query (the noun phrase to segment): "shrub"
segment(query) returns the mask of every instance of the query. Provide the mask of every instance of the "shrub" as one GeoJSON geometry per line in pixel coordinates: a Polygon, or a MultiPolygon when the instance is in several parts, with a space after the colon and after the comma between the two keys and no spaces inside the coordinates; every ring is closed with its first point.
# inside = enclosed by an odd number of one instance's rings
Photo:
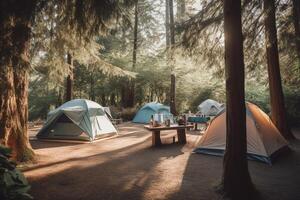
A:
{"type": "Polygon", "coordinates": [[[267,89],[259,87],[249,87],[245,92],[245,97],[246,101],[253,103],[256,105],[261,109],[268,114],[270,113],[269,96],[269,92],[267,89]]]}
{"type": "Polygon", "coordinates": [[[115,118],[121,118],[122,109],[120,107],[114,106],[109,106],[111,113],[112,117],[115,118]]]}
{"type": "Polygon", "coordinates": [[[287,116],[288,122],[290,126],[299,126],[300,118],[300,91],[290,90],[286,90],[285,93],[285,103],[287,112],[287,116]]]}
{"type": "Polygon", "coordinates": [[[11,150],[1,145],[0,146],[0,199],[3,200],[28,200],[33,199],[27,192],[29,191],[30,187],[26,179],[22,173],[17,169],[16,168],[16,164],[8,160],[11,156],[11,150]]]}
{"type": "Polygon", "coordinates": [[[137,111],[137,109],[135,108],[124,108],[126,109],[122,109],[121,114],[121,118],[125,121],[131,121],[134,117],[137,111]]]}

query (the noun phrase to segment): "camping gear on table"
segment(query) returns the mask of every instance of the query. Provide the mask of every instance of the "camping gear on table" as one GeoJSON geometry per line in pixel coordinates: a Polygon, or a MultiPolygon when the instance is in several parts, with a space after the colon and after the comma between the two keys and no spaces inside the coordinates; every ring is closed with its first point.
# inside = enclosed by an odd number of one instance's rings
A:
{"type": "Polygon", "coordinates": [[[149,125],[152,126],[153,126],[154,122],[154,118],[152,114],[150,120],[149,125]]]}
{"type": "Polygon", "coordinates": [[[165,125],[166,127],[170,127],[171,126],[171,122],[170,119],[166,119],[168,120],[165,120],[165,125]]]}
{"type": "Polygon", "coordinates": [[[153,117],[155,122],[156,121],[159,123],[163,123],[164,121],[164,115],[160,113],[155,113],[153,117]]]}
{"type": "MultiPolygon", "coordinates": [[[[246,115],[247,137],[247,153],[248,159],[260,161],[271,164],[275,157],[281,152],[288,149],[288,142],[284,139],[267,114],[262,111],[259,107],[251,103],[247,102],[246,105],[246,115]]],[[[193,152],[200,153],[223,156],[226,145],[226,111],[224,108],[210,123],[204,134],[199,142],[198,146],[193,152]]]]}
{"type": "Polygon", "coordinates": [[[81,99],[76,99],[65,103],[56,109],[48,113],[47,119],[42,129],[38,132],[37,136],[38,138],[57,139],[78,139],[89,140],[91,141],[98,138],[111,135],[117,133],[117,131],[109,119],[103,107],[95,102],[89,100],[81,99]]]}

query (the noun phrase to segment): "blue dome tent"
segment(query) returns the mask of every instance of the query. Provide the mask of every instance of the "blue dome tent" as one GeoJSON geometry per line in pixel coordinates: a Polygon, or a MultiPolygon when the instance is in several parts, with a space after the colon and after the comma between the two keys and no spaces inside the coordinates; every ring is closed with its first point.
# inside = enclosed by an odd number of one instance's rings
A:
{"type": "Polygon", "coordinates": [[[152,115],[157,114],[171,115],[170,111],[170,107],[156,102],[152,102],[144,105],[136,114],[132,122],[137,123],[145,123],[143,124],[149,123],[150,120],[152,115]]]}

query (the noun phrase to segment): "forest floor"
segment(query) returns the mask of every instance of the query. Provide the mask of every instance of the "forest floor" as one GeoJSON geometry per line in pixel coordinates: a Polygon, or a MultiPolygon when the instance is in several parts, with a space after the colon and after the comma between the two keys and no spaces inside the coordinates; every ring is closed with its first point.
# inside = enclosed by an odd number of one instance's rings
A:
{"type": "MultiPolygon", "coordinates": [[[[219,195],[214,191],[219,182],[222,174],[222,157],[218,157],[192,153],[200,137],[199,132],[189,131],[187,135],[188,144],[184,145],[173,144],[173,136],[175,132],[165,132],[162,138],[163,146],[159,148],[151,147],[151,133],[145,130],[142,125],[137,125],[129,123],[125,123],[119,126],[119,135],[108,139],[104,139],[91,143],[77,143],[34,140],[37,129],[31,129],[31,143],[38,157],[37,162],[22,170],[32,186],[31,193],[36,200],[101,200],[141,200],[164,199],[189,200],[193,199],[204,200],[220,199],[219,195]]],[[[261,193],[262,199],[271,200],[300,200],[300,128],[294,131],[299,139],[289,144],[293,151],[289,154],[279,159],[273,166],[249,160],[249,168],[252,179],[256,187],[261,193]]]]}

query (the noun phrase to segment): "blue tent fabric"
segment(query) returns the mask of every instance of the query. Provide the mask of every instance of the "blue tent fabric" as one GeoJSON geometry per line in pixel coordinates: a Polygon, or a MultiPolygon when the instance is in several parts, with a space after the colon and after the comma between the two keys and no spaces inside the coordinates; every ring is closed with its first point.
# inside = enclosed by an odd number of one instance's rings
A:
{"type": "Polygon", "coordinates": [[[149,123],[150,120],[152,115],[157,114],[162,114],[171,115],[170,111],[170,107],[168,106],[166,106],[160,103],[155,102],[151,102],[144,105],[136,114],[132,122],[137,123],[142,123],[144,124],[149,123]]]}

